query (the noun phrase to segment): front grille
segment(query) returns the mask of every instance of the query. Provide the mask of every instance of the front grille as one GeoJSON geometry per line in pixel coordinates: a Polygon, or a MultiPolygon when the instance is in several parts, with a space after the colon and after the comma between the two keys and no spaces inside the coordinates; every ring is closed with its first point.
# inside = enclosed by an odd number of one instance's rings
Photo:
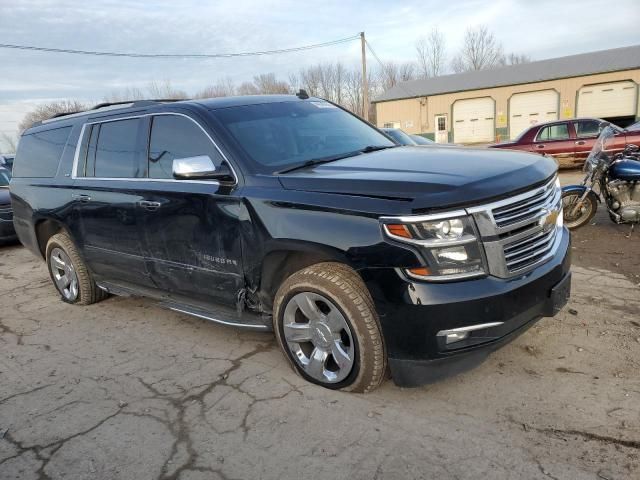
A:
{"type": "Polygon", "coordinates": [[[11,206],[4,205],[0,205],[0,218],[1,220],[10,221],[13,219],[13,214],[11,206]]]}
{"type": "Polygon", "coordinates": [[[500,278],[508,278],[528,272],[552,258],[559,244],[561,228],[556,220],[561,214],[561,192],[555,177],[543,185],[507,199],[469,209],[473,215],[482,239],[490,273],[500,278]]]}
{"type": "Polygon", "coordinates": [[[500,228],[504,228],[508,226],[524,223],[530,220],[534,220],[540,216],[542,210],[546,208],[548,209],[550,204],[556,204],[553,202],[556,192],[554,180],[543,187],[534,191],[532,196],[513,203],[498,207],[492,210],[492,214],[496,224],[500,228]]]}
{"type": "Polygon", "coordinates": [[[508,244],[504,246],[505,263],[509,272],[516,273],[520,271],[536,264],[544,258],[549,253],[553,246],[559,229],[554,225],[550,230],[538,232],[523,239],[508,244]]]}

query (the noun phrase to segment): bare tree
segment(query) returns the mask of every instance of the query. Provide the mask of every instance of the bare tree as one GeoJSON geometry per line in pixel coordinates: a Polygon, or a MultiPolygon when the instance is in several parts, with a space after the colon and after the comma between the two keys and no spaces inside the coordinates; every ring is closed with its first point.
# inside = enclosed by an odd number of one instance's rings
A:
{"type": "Polygon", "coordinates": [[[383,90],[387,90],[400,82],[402,82],[415,79],[415,64],[411,62],[407,62],[400,64],[392,61],[388,61],[380,68],[379,75],[380,84],[383,90]]]}
{"type": "Polygon", "coordinates": [[[525,54],[518,54],[512,52],[502,58],[500,63],[504,66],[513,65],[523,64],[532,62],[531,57],[525,54]]]}
{"type": "Polygon", "coordinates": [[[82,111],[88,108],[85,104],[77,100],[63,100],[56,102],[52,102],[38,105],[35,109],[25,115],[25,116],[19,124],[19,130],[23,131],[32,126],[34,123],[51,118],[55,115],[61,113],[70,113],[82,111]]]}
{"type": "Polygon", "coordinates": [[[494,68],[500,65],[504,57],[502,45],[486,27],[482,25],[477,27],[470,27],[466,30],[462,49],[459,53],[452,61],[451,67],[457,73],[468,71],[474,71],[494,68]]]}
{"type": "Polygon", "coordinates": [[[243,82],[237,89],[237,93],[240,95],[256,95],[260,94],[260,93],[257,87],[251,82],[243,82]]]}
{"type": "Polygon", "coordinates": [[[446,56],[445,51],[445,40],[443,35],[435,26],[427,37],[420,37],[415,44],[417,56],[418,74],[419,78],[426,78],[438,76],[444,72],[446,56]]]}
{"type": "Polygon", "coordinates": [[[193,98],[210,98],[231,96],[236,93],[236,87],[231,78],[227,77],[211,85],[206,87],[200,91],[195,94],[193,98]]]}
{"type": "Polygon", "coordinates": [[[269,73],[267,74],[261,74],[257,76],[254,76],[253,83],[257,89],[258,93],[263,94],[286,94],[291,92],[288,83],[277,79],[275,73],[269,73]]]}
{"type": "Polygon", "coordinates": [[[148,97],[152,99],[186,99],[189,97],[185,91],[174,88],[169,80],[165,80],[161,82],[155,81],[151,81],[147,87],[148,93],[148,97]]]}

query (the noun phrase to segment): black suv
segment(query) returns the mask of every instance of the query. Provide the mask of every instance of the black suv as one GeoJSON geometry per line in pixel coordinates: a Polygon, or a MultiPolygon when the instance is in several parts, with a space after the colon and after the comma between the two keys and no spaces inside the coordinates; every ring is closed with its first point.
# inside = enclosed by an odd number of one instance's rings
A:
{"type": "Polygon", "coordinates": [[[52,281],[65,302],[86,305],[104,299],[108,294],[148,296],[170,309],[217,322],[259,330],[274,330],[278,343],[295,369],[306,379],[329,388],[362,392],[374,389],[383,381],[388,366],[396,384],[413,387],[470,368],[544,316],[553,316],[567,301],[570,284],[569,233],[562,225],[560,191],[554,162],[542,156],[506,151],[398,146],[374,127],[330,102],[300,94],[296,96],[254,96],[178,102],[140,101],[122,105],[101,105],[92,110],[47,120],[27,130],[19,142],[11,188],[16,230],[22,243],[47,262],[52,281]]]}

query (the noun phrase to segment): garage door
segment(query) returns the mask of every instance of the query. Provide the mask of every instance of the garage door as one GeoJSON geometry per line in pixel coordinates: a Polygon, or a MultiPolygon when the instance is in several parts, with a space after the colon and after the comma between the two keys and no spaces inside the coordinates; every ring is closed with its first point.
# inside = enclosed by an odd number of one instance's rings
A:
{"type": "Polygon", "coordinates": [[[611,83],[594,85],[582,87],[579,91],[577,106],[577,116],[607,118],[612,117],[635,116],[636,108],[635,104],[636,98],[636,86],[634,82],[629,81],[611,83]]]}
{"type": "Polygon", "coordinates": [[[511,139],[515,139],[521,133],[532,125],[539,123],[558,119],[558,92],[551,90],[545,90],[543,91],[531,92],[515,94],[509,99],[509,132],[511,139]]]}
{"type": "Polygon", "coordinates": [[[490,142],[494,141],[495,132],[494,127],[495,104],[492,98],[479,98],[456,101],[453,106],[453,120],[454,142],[459,143],[467,143],[490,142]]]}

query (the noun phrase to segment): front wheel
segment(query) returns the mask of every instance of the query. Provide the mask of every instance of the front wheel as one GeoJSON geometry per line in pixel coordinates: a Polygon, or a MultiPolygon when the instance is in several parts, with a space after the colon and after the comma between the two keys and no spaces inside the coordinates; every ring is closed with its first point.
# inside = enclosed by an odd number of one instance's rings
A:
{"type": "Polygon", "coordinates": [[[354,392],[368,392],[374,389],[383,381],[386,370],[386,356],[377,314],[369,292],[357,273],[345,265],[327,262],[314,265],[300,270],[287,279],[276,293],[273,320],[277,341],[294,368],[301,376],[309,381],[331,389],[341,389],[354,392]]]}
{"type": "Polygon", "coordinates": [[[564,224],[571,230],[581,227],[589,223],[596,213],[597,207],[597,201],[594,194],[588,194],[582,201],[581,198],[584,192],[572,192],[562,192],[563,214],[564,224]]]}

